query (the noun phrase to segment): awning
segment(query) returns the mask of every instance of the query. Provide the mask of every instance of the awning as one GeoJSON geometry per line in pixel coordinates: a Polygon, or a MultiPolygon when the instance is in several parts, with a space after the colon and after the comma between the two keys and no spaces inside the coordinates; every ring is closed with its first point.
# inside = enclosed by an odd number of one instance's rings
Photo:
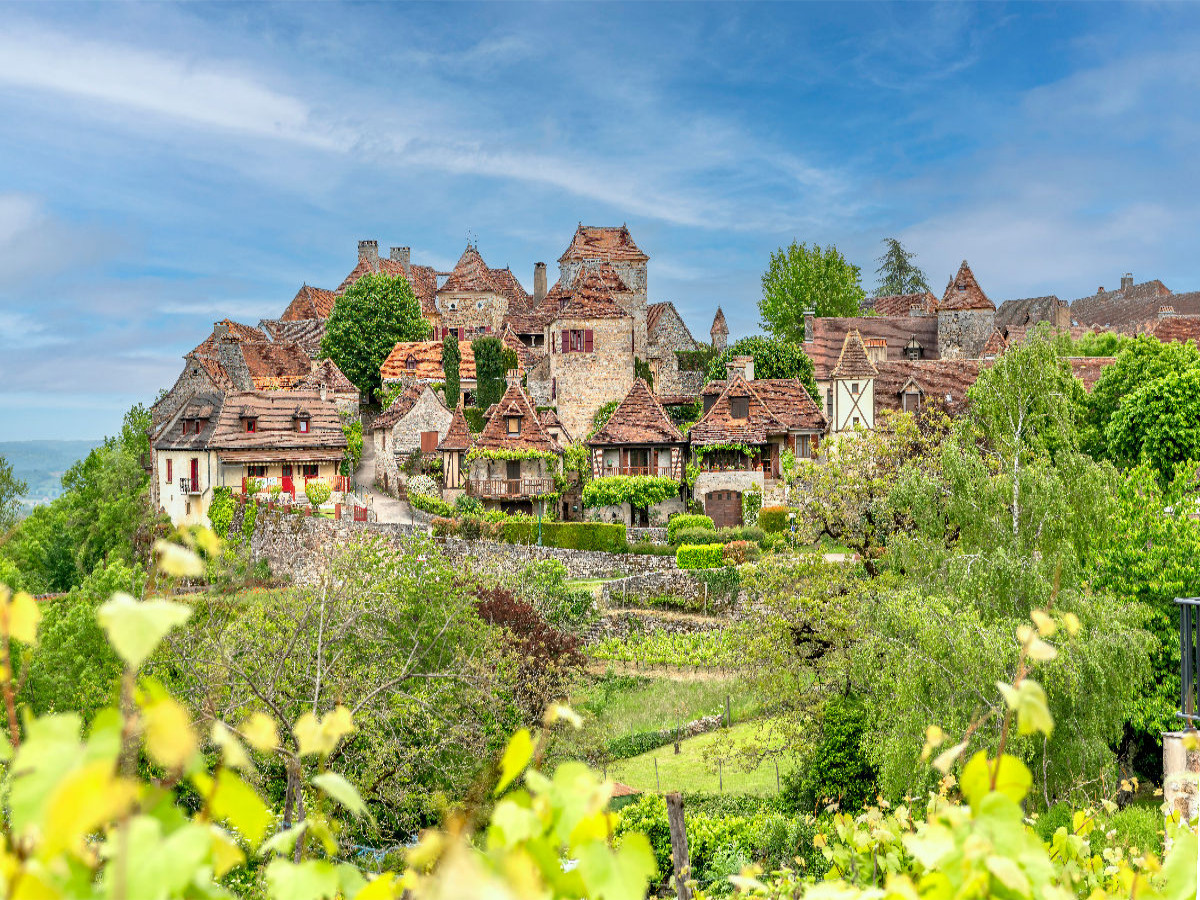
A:
{"type": "Polygon", "coordinates": [[[218,456],[223,463],[244,464],[270,463],[275,462],[283,463],[303,461],[342,461],[345,451],[334,449],[257,449],[254,450],[219,451],[218,456]]]}

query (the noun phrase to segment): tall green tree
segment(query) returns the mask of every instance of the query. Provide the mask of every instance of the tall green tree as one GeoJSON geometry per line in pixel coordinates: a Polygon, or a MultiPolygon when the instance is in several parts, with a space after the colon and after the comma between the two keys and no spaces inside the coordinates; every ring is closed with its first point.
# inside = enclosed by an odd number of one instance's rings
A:
{"type": "Polygon", "coordinates": [[[476,394],[476,406],[482,411],[500,400],[505,390],[507,365],[510,360],[506,360],[504,346],[498,338],[486,337],[473,340],[471,346],[475,362],[477,383],[476,394]]]}
{"type": "Polygon", "coordinates": [[[20,499],[28,489],[27,483],[16,477],[12,466],[4,457],[0,455],[0,536],[4,535],[17,521],[20,499]]]}
{"type": "Polygon", "coordinates": [[[1105,428],[1104,434],[1109,453],[1118,464],[1128,466],[1144,462],[1152,466],[1164,483],[1173,479],[1177,467],[1188,460],[1200,460],[1200,367],[1170,373],[1143,384],[1125,398],[1105,428]]]}
{"type": "Polygon", "coordinates": [[[865,296],[860,280],[860,268],[847,261],[835,247],[808,246],[794,241],[789,246],[772,253],[767,271],[762,276],[762,298],[759,305],[762,326],[778,338],[798,342],[804,340],[804,312],[811,309],[819,316],[859,316],[861,302],[865,296]]]}
{"type": "Polygon", "coordinates": [[[813,362],[798,343],[785,339],[763,336],[749,336],[740,339],[714,358],[709,366],[706,380],[723,380],[727,374],[726,365],[732,357],[749,355],[753,358],[755,378],[771,379],[798,378],[815,402],[820,403],[813,362]]]}
{"type": "Polygon", "coordinates": [[[913,262],[915,254],[905,249],[898,238],[885,238],[882,242],[885,246],[885,251],[877,260],[879,265],[876,271],[879,281],[876,291],[877,296],[909,294],[930,290],[925,273],[913,262]]]}
{"type": "Polygon", "coordinates": [[[362,276],[339,297],[328,320],[321,350],[322,356],[332,359],[367,400],[378,399],[381,391],[381,365],[398,342],[425,340],[431,332],[410,284],[404,277],[379,274],[362,276]]]}
{"type": "Polygon", "coordinates": [[[444,394],[447,405],[452,409],[457,407],[461,391],[460,386],[461,352],[456,334],[448,333],[443,342],[443,356],[444,394]]]}

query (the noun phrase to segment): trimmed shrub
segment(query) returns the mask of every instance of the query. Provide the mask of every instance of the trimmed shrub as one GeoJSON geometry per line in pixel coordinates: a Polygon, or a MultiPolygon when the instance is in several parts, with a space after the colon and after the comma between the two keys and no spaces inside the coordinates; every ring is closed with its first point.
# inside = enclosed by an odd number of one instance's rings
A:
{"type": "Polygon", "coordinates": [[[777,533],[786,531],[789,526],[788,515],[793,511],[789,506],[778,505],[763,507],[759,512],[757,525],[766,533],[777,533]]]}
{"type": "Polygon", "coordinates": [[[825,708],[821,725],[822,739],[805,765],[791,772],[784,781],[780,803],[798,812],[811,812],[832,801],[837,801],[842,812],[856,812],[872,801],[877,794],[876,771],[864,749],[869,723],[868,713],[862,701],[855,697],[838,695],[830,699],[825,708]]]}
{"type": "Polygon", "coordinates": [[[734,541],[749,541],[757,544],[764,540],[765,535],[762,529],[755,526],[739,526],[721,529],[718,532],[723,542],[728,543],[734,541]]]}
{"type": "Polygon", "coordinates": [[[437,497],[418,493],[409,493],[408,502],[413,508],[435,516],[448,518],[454,516],[454,507],[437,497]]]}
{"type": "MultiPolygon", "coordinates": [[[[627,548],[625,525],[588,522],[552,522],[542,521],[541,528],[543,545],[561,548],[581,550],[591,550],[615,553],[624,552],[627,548]]],[[[537,521],[509,521],[502,524],[501,539],[511,543],[526,544],[536,544],[538,535],[537,521]]]]}
{"type": "Polygon", "coordinates": [[[696,528],[704,528],[710,530],[716,530],[712,519],[706,515],[684,514],[677,514],[668,521],[668,543],[677,544],[676,535],[681,529],[696,528]]]}
{"type": "Polygon", "coordinates": [[[311,481],[305,484],[304,491],[307,498],[313,507],[319,507],[329,500],[332,494],[332,488],[328,483],[321,481],[311,481]]]}
{"type": "Polygon", "coordinates": [[[647,541],[640,541],[636,543],[628,545],[627,552],[634,554],[665,556],[674,556],[676,551],[673,547],[667,545],[657,544],[647,541]]]}
{"type": "Polygon", "coordinates": [[[676,557],[678,566],[682,569],[703,569],[719,567],[724,565],[723,545],[718,544],[700,545],[685,545],[679,546],[676,557]]]}
{"type": "Polygon", "coordinates": [[[454,504],[457,512],[465,516],[480,515],[485,511],[482,502],[477,498],[464,493],[459,495],[454,504]]]}
{"type": "Polygon", "coordinates": [[[214,533],[223,538],[227,538],[233,519],[235,502],[232,496],[231,488],[223,486],[214,487],[214,494],[209,506],[208,515],[214,533]]]}
{"type": "Polygon", "coordinates": [[[434,536],[439,537],[451,537],[456,536],[458,529],[458,524],[455,519],[443,517],[436,517],[432,519],[431,524],[434,536]]]}
{"type": "Polygon", "coordinates": [[[723,554],[726,561],[734,565],[750,562],[758,559],[760,552],[758,544],[748,541],[734,541],[724,545],[723,554]]]}
{"type": "Polygon", "coordinates": [[[674,544],[679,545],[688,544],[692,545],[713,544],[723,544],[728,539],[718,531],[701,528],[685,528],[676,533],[674,544]]]}

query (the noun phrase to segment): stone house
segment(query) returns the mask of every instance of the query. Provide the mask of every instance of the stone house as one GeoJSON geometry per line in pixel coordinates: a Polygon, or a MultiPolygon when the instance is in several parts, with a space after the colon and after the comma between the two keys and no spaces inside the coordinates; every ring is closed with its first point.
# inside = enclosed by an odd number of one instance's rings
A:
{"type": "Polygon", "coordinates": [[[584,269],[577,283],[562,298],[549,328],[547,369],[550,385],[550,400],[555,403],[558,416],[570,433],[577,436],[588,435],[595,412],[605,403],[623,398],[634,381],[634,362],[632,318],[618,298],[629,293],[615,269],[606,264],[584,269]]]}
{"type": "Polygon", "coordinates": [[[373,444],[375,467],[374,480],[386,492],[393,492],[405,480],[401,468],[406,458],[416,451],[430,455],[436,454],[440,443],[450,428],[453,415],[428,383],[414,383],[405,388],[392,404],[377,417],[371,425],[370,438],[373,444]]]}
{"type": "MultiPolygon", "coordinates": [[[[445,379],[443,364],[444,341],[398,342],[381,366],[381,376],[384,387],[442,383],[445,379]]],[[[472,397],[477,386],[475,363],[471,343],[467,341],[459,341],[460,357],[460,389],[467,397],[472,397]]]]}
{"type": "Polygon", "coordinates": [[[229,486],[235,493],[244,491],[249,478],[259,479],[264,489],[277,484],[288,496],[302,496],[306,483],[318,478],[332,484],[348,446],[335,404],[316,393],[292,391],[233,392],[198,394],[187,401],[153,434],[152,501],[167,513],[174,524],[204,524],[216,487],[229,486]]]}
{"type": "Polygon", "coordinates": [[[468,493],[482,501],[485,507],[514,512],[540,513],[546,511],[547,499],[556,495],[555,474],[561,470],[562,448],[546,431],[530,398],[521,387],[519,376],[514,372],[509,375],[507,388],[500,401],[493,407],[483,430],[473,442],[468,455],[469,474],[466,488],[468,493]]]}
{"type": "Polygon", "coordinates": [[[292,390],[317,393],[324,399],[332,401],[341,416],[348,420],[358,419],[360,411],[360,392],[331,359],[314,360],[312,370],[293,385],[292,390]]]}
{"type": "Polygon", "coordinates": [[[632,320],[633,337],[631,343],[632,353],[644,359],[648,343],[647,266],[649,258],[635,243],[627,227],[587,226],[580,224],[567,249],[559,259],[560,271],[559,283],[569,290],[580,282],[586,269],[611,268],[621,287],[613,290],[612,299],[620,305],[632,320]]]}
{"type": "Polygon", "coordinates": [[[978,359],[995,325],[996,307],[979,285],[967,261],[963,260],[957,273],[948,283],[946,290],[937,307],[938,335],[938,353],[941,358],[978,359]]]}
{"type": "Polygon", "coordinates": [[[492,269],[485,262],[474,245],[468,245],[454,268],[436,291],[436,336],[443,337],[451,330],[455,330],[461,341],[487,334],[499,335],[510,312],[522,312],[531,305],[532,300],[509,269],[492,269]]]}
{"type": "MultiPolygon", "coordinates": [[[[673,422],[646,382],[638,378],[604,425],[587,443],[591,455],[593,479],[642,475],[671,478],[683,486],[686,439],[673,422]]],[[[651,509],[633,509],[627,502],[616,507],[604,507],[594,511],[603,521],[620,521],[629,524],[649,525],[651,520],[665,522],[669,515],[683,510],[683,501],[677,496],[657,504],[651,509]]]]}
{"type": "Polygon", "coordinates": [[[996,312],[994,325],[1004,333],[1011,327],[1026,327],[1045,322],[1058,329],[1070,329],[1072,322],[1070,305],[1053,295],[1039,297],[1008,300],[1001,303],[996,312]]]}
{"type": "Polygon", "coordinates": [[[658,302],[647,305],[647,330],[648,344],[644,358],[652,375],[654,391],[660,395],[678,396],[697,395],[703,382],[703,372],[680,371],[677,352],[698,350],[703,346],[696,341],[673,303],[669,302],[658,302]]]}
{"type": "Polygon", "coordinates": [[[410,247],[392,247],[388,258],[380,258],[378,250],[378,242],[374,240],[359,240],[358,245],[358,258],[355,266],[333,293],[339,296],[361,277],[371,274],[384,274],[395,277],[404,277],[410,284],[426,319],[435,327],[439,324],[436,298],[438,274],[434,268],[412,263],[410,247]]]}
{"type": "Polygon", "coordinates": [[[828,425],[822,413],[798,379],[771,379],[755,380],[752,357],[736,357],[728,362],[726,380],[710,382],[702,394],[704,411],[700,420],[691,428],[688,435],[693,463],[700,469],[693,486],[693,498],[720,527],[742,523],[742,495],[749,490],[764,492],[774,486],[781,473],[782,452],[789,449],[799,459],[813,456],[828,425]]]}

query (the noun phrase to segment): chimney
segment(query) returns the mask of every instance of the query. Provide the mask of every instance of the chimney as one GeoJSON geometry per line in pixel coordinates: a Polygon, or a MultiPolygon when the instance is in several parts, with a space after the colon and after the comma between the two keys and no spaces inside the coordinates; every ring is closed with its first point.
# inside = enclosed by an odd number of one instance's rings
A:
{"type": "Polygon", "coordinates": [[[1101,295],[1106,292],[1103,286],[1099,286],[1097,290],[1097,295],[1101,295]]]}
{"type": "Polygon", "coordinates": [[[753,357],[748,355],[730,357],[726,364],[727,378],[731,379],[735,373],[740,375],[747,381],[754,381],[754,364],[753,357]]]}
{"type": "Polygon", "coordinates": [[[814,342],[814,329],[815,309],[804,310],[804,321],[805,325],[804,342],[809,343],[814,342]]]}
{"type": "Polygon", "coordinates": [[[521,378],[519,369],[509,369],[506,373],[506,387],[520,386],[521,378]]]}
{"type": "Polygon", "coordinates": [[[409,247],[391,247],[390,252],[390,259],[400,263],[406,278],[410,278],[411,251],[409,247]]]}
{"type": "Polygon", "coordinates": [[[223,321],[214,323],[213,334],[216,340],[219,341],[227,337],[229,332],[228,325],[223,321]]]}
{"type": "Polygon", "coordinates": [[[547,268],[544,262],[535,262],[534,283],[534,290],[533,297],[535,305],[539,305],[544,299],[547,293],[547,268]]]}
{"type": "Polygon", "coordinates": [[[1173,316],[1177,313],[1173,305],[1163,305],[1158,308],[1158,319],[1168,318],[1173,316]]]}
{"type": "Polygon", "coordinates": [[[1121,279],[1121,290],[1124,291],[1133,288],[1133,277],[1131,273],[1125,273],[1121,279]]]}
{"type": "Polygon", "coordinates": [[[378,271],[378,242],[374,240],[360,240],[358,243],[358,259],[368,261],[371,265],[374,271],[378,271]]]}
{"type": "Polygon", "coordinates": [[[320,398],[322,402],[327,401],[327,392],[328,388],[327,383],[328,382],[322,381],[320,385],[320,398]]]}

